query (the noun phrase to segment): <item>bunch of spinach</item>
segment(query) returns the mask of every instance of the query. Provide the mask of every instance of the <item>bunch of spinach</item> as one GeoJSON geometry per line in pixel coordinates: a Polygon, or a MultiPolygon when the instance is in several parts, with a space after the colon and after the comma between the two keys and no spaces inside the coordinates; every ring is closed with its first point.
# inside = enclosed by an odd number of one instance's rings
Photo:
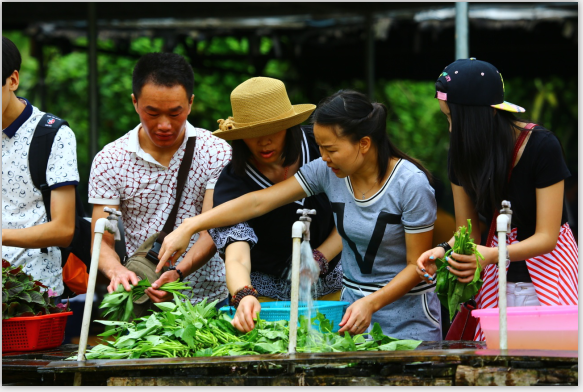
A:
{"type": "Polygon", "coordinates": [[[24,272],[22,266],[13,266],[6,260],[2,258],[2,320],[9,319],[13,317],[26,317],[39,316],[49,314],[60,313],[68,310],[68,304],[60,304],[54,307],[51,301],[49,295],[48,287],[43,284],[24,272]]]}
{"type": "MultiPolygon", "coordinates": [[[[147,288],[152,286],[147,278],[140,280],[136,286],[131,285],[131,291],[126,291],[121,283],[119,284],[115,292],[106,294],[99,308],[106,309],[101,316],[106,317],[112,321],[130,321],[135,315],[133,311],[133,303],[144,295],[147,288]]],[[[180,291],[187,290],[191,290],[191,287],[184,283],[177,280],[174,282],[169,282],[162,285],[160,289],[177,295],[183,298],[188,297],[180,291]]]]}
{"type": "Polygon", "coordinates": [[[484,259],[483,255],[477,250],[477,246],[470,235],[472,231],[471,219],[467,219],[468,227],[462,226],[458,229],[454,235],[455,242],[453,248],[446,253],[443,259],[436,259],[437,271],[436,287],[435,290],[440,301],[449,311],[451,321],[456,313],[460,308],[460,304],[469,300],[478,293],[483,283],[481,276],[482,269],[479,261],[484,259]],[[446,259],[451,253],[455,253],[465,255],[476,255],[477,265],[472,281],[468,283],[463,283],[459,282],[457,276],[451,274],[447,267],[453,268],[449,264],[446,259]]]}
{"type": "MultiPolygon", "coordinates": [[[[162,357],[190,357],[270,354],[287,353],[289,338],[288,320],[272,322],[257,318],[255,329],[245,334],[240,332],[231,325],[231,318],[225,313],[219,314],[215,307],[217,301],[208,304],[206,299],[193,306],[189,300],[184,301],[174,292],[174,302],[159,303],[155,304],[161,311],[136,319],[131,322],[98,320],[95,321],[110,326],[109,330],[99,336],[105,337],[117,334],[115,341],[104,341],[87,352],[86,359],[116,359],[162,357]]],[[[384,335],[376,322],[367,340],[363,334],[352,336],[346,332],[344,337],[332,332],[333,323],[318,312],[317,316],[309,320],[301,315],[299,324],[297,352],[323,352],[397,350],[413,350],[422,342],[415,340],[399,340],[384,335]]]]}

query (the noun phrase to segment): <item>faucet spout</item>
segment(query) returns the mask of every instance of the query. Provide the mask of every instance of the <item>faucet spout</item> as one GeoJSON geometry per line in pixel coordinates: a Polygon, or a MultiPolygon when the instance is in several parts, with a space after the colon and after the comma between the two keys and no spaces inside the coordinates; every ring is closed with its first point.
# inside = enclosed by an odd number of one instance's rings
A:
{"type": "Polygon", "coordinates": [[[118,225],[118,219],[121,215],[121,212],[109,207],[104,207],[104,211],[109,213],[104,229],[110,233],[114,235],[114,240],[119,241],[121,238],[118,225]]]}
{"type": "Polygon", "coordinates": [[[316,215],[317,211],[314,209],[298,209],[296,214],[301,214],[299,221],[303,222],[305,226],[305,229],[303,239],[305,241],[310,241],[310,226],[312,219],[309,215],[316,215]]]}

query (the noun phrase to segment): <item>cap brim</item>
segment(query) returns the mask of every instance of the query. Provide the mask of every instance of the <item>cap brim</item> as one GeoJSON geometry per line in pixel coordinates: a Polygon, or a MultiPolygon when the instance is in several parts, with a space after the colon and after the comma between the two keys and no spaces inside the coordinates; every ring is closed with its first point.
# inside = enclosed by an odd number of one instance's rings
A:
{"type": "Polygon", "coordinates": [[[503,103],[492,105],[491,106],[498,109],[506,111],[518,113],[522,113],[525,112],[525,109],[517,105],[504,101],[503,103]]]}
{"type": "Polygon", "coordinates": [[[212,133],[213,135],[226,140],[233,140],[258,137],[268,135],[300,124],[307,120],[316,107],[316,105],[310,104],[300,104],[298,105],[293,105],[295,113],[294,115],[270,122],[252,125],[245,127],[235,128],[225,131],[219,129],[212,133]]]}

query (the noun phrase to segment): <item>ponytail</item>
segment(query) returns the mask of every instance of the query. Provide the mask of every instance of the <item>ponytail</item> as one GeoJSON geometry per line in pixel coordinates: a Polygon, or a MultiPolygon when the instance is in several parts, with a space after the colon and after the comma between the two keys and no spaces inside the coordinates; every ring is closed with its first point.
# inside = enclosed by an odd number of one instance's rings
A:
{"type": "Polygon", "coordinates": [[[378,182],[382,181],[387,171],[389,160],[393,157],[408,160],[424,173],[431,182],[431,174],[416,160],[398,149],[389,139],[386,128],[387,110],[385,104],[370,101],[364,94],[351,90],[341,90],[320,102],[312,117],[312,122],[320,125],[333,126],[338,126],[342,136],[347,137],[351,142],[356,143],[366,136],[370,137],[377,150],[378,182]]]}

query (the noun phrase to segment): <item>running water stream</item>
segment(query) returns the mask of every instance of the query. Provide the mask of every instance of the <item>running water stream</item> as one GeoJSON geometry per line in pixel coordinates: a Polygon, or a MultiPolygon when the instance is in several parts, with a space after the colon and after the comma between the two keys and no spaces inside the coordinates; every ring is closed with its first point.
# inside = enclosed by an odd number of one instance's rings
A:
{"type": "MultiPolygon", "coordinates": [[[[305,240],[301,242],[300,251],[300,266],[299,299],[299,308],[307,308],[307,313],[303,316],[307,317],[308,323],[308,337],[311,333],[312,329],[311,322],[313,303],[313,298],[317,296],[317,286],[320,270],[318,263],[314,260],[311,246],[309,242],[305,240]]],[[[291,269],[288,279],[291,283],[291,269]]],[[[308,345],[311,340],[310,338],[307,342],[308,345]]],[[[305,348],[309,351],[309,347],[305,348]]]]}

